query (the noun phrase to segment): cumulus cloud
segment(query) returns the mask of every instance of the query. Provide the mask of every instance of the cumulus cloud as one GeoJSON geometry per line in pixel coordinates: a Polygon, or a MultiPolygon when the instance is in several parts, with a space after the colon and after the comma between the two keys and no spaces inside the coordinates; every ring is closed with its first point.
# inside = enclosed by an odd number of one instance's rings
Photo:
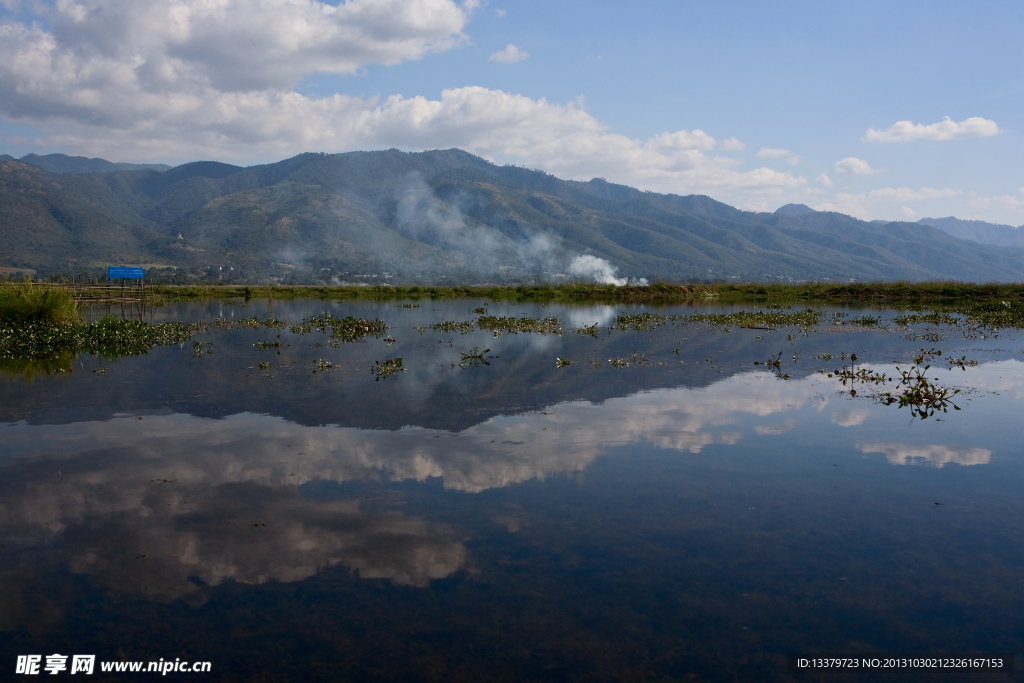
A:
{"type": "MultiPolygon", "coordinates": [[[[1024,198],[1012,195],[999,195],[988,197],[974,193],[972,192],[967,201],[968,205],[975,208],[989,208],[996,207],[1020,211],[1024,210],[1024,198]]],[[[1024,195],[1024,187],[1019,191],[1024,195]]]]}
{"type": "Polygon", "coordinates": [[[862,141],[875,142],[904,142],[920,140],[948,140],[992,136],[1002,132],[994,121],[979,117],[972,117],[960,122],[954,122],[947,116],[942,121],[931,124],[915,124],[908,120],[897,122],[887,129],[883,130],[869,128],[862,141]]]}
{"type": "MultiPolygon", "coordinates": [[[[279,158],[306,151],[342,151],[391,147],[413,150],[458,147],[493,160],[524,164],[570,178],[586,180],[598,176],[656,191],[731,193],[739,197],[803,188],[805,178],[763,167],[740,173],[733,159],[706,154],[720,144],[701,130],[669,131],[645,140],[615,134],[575,102],[559,104],[481,87],[445,89],[438,100],[419,96],[358,97],[349,95],[307,96],[294,90],[302,78],[313,73],[351,74],[371,64],[394,64],[452,48],[466,41],[462,32],[475,4],[438,0],[352,0],[336,7],[313,0],[140,0],[68,0],[47,11],[47,22],[0,25],[0,113],[8,119],[39,124],[45,133],[37,143],[76,154],[144,159],[214,158],[239,161],[279,158]]],[[[741,143],[731,138],[719,147],[736,150],[741,143]]]]}
{"type": "Polygon", "coordinates": [[[510,43],[503,50],[490,54],[489,61],[504,63],[514,63],[525,60],[529,57],[529,53],[510,43]]]}
{"type": "Polygon", "coordinates": [[[787,162],[791,165],[797,165],[803,160],[788,150],[780,148],[762,148],[755,154],[759,158],[787,158],[787,162]]]}
{"type": "Polygon", "coordinates": [[[840,426],[847,427],[861,425],[870,414],[868,410],[839,410],[832,413],[831,418],[831,422],[840,426]]]}
{"type": "Polygon", "coordinates": [[[880,172],[876,169],[872,169],[866,161],[853,157],[848,157],[834,163],[835,171],[840,174],[870,175],[880,172]]]}
{"type": "Polygon", "coordinates": [[[918,212],[909,207],[904,206],[900,208],[903,216],[909,219],[914,219],[919,215],[918,212]]]}
{"type": "Polygon", "coordinates": [[[30,114],[61,113],[67,107],[93,108],[99,96],[114,94],[154,97],[169,105],[167,95],[183,98],[199,96],[206,87],[222,92],[248,92],[274,88],[291,88],[308,73],[352,73],[369,64],[394,64],[451,48],[464,40],[461,30],[468,20],[469,10],[449,0],[353,0],[334,6],[314,0],[71,0],[60,2],[45,16],[54,29],[49,33],[38,24],[9,23],[0,28],[0,53],[5,64],[0,80],[8,108],[30,114]]]}
{"type": "Polygon", "coordinates": [[[941,198],[956,196],[962,193],[958,190],[952,189],[939,189],[926,187],[915,190],[908,188],[892,188],[891,187],[872,191],[867,195],[869,200],[874,200],[889,199],[899,201],[920,201],[941,198]]]}
{"type": "MultiPolygon", "coordinates": [[[[961,191],[948,188],[941,189],[925,187],[917,189],[888,187],[864,193],[838,193],[832,198],[813,207],[819,211],[834,211],[843,213],[866,220],[870,220],[877,217],[872,207],[884,202],[906,202],[925,201],[952,197],[960,195],[961,191]]],[[[900,210],[902,216],[907,217],[914,216],[913,210],[903,206],[900,210]]]]}
{"type": "Polygon", "coordinates": [[[823,172],[817,176],[817,180],[825,187],[830,188],[834,186],[834,182],[830,178],[825,172],[823,172]]]}
{"type": "Polygon", "coordinates": [[[883,453],[890,463],[896,465],[906,465],[919,464],[928,465],[941,469],[945,464],[952,463],[966,466],[988,464],[991,458],[991,451],[979,448],[952,447],[943,445],[929,445],[919,446],[897,443],[858,443],[857,448],[865,453],[883,453]]]}
{"type": "Polygon", "coordinates": [[[734,137],[732,138],[728,138],[722,141],[722,149],[728,151],[743,151],[746,147],[745,143],[734,137]]]}

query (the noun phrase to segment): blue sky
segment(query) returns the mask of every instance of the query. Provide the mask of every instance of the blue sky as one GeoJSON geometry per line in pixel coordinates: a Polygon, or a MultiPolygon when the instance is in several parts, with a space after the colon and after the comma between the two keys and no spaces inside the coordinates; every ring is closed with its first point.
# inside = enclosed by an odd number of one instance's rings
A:
{"type": "Polygon", "coordinates": [[[1021,122],[1024,100],[1024,6],[1018,3],[722,3],[553,1],[353,0],[329,5],[303,0],[0,0],[0,153],[59,152],[125,161],[177,163],[202,158],[249,164],[278,160],[300,152],[389,148],[412,150],[459,147],[495,161],[542,168],[565,178],[601,177],[654,191],[705,194],[742,208],[770,211],[790,201],[875,220],[954,215],[1016,225],[1024,223],[1021,122]]]}

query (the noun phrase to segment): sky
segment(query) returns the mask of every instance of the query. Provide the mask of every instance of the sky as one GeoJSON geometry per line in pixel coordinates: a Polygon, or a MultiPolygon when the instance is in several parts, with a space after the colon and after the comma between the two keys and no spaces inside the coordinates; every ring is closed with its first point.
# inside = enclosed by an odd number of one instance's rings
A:
{"type": "Polygon", "coordinates": [[[1017,2],[659,2],[448,0],[0,0],[0,152],[16,156],[58,152],[123,162],[176,164],[205,158],[244,165],[272,162],[301,153],[397,148],[408,151],[457,147],[499,163],[541,169],[563,178],[586,180],[597,177],[657,192],[703,194],[746,210],[770,211],[792,201],[865,219],[906,220],[950,215],[1018,226],[1024,219],[1024,4],[1017,2]]]}

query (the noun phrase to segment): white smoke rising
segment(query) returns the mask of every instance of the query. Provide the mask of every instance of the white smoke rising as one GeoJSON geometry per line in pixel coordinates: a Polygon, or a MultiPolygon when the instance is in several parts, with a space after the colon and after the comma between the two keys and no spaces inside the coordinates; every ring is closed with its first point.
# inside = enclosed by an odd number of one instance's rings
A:
{"type": "Polygon", "coordinates": [[[569,268],[569,273],[576,276],[593,279],[597,284],[610,284],[618,286],[624,286],[628,284],[635,286],[645,286],[649,284],[647,278],[620,278],[616,277],[617,268],[605,259],[591,255],[578,255],[571,261],[569,268]]]}
{"type": "MultiPolygon", "coordinates": [[[[397,193],[397,231],[405,237],[440,248],[454,257],[466,269],[483,276],[550,276],[558,271],[566,272],[565,265],[569,260],[567,273],[602,284],[647,286],[646,278],[616,278],[617,268],[603,258],[591,255],[574,255],[568,252],[559,238],[535,232],[515,237],[507,235],[488,224],[502,217],[488,214],[480,220],[465,216],[459,208],[459,197],[442,202],[418,172],[412,172],[397,193]]],[[[415,270],[410,263],[410,271],[415,270]]]]}
{"type": "Polygon", "coordinates": [[[628,279],[615,277],[617,269],[606,260],[592,255],[580,255],[573,259],[569,267],[569,273],[573,275],[592,279],[599,284],[612,284],[620,287],[628,284],[628,279]]]}

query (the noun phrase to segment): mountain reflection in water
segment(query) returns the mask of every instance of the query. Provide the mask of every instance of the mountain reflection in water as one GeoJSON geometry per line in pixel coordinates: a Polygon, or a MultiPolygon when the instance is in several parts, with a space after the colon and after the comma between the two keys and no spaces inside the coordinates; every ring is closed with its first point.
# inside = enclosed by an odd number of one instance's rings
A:
{"type": "MultiPolygon", "coordinates": [[[[391,315],[393,344],[375,339],[334,350],[315,345],[318,338],[284,333],[281,356],[252,348],[267,330],[212,330],[213,355],[196,359],[187,344],[113,362],[86,358],[72,375],[1,380],[8,426],[0,430],[0,644],[5,654],[88,642],[110,660],[120,646],[161,656],[207,648],[208,658],[245,675],[327,680],[424,676],[425,656],[452,675],[522,681],[550,669],[560,678],[683,677],[732,681],[723,666],[750,679],[785,679],[781,654],[844,649],[999,651],[1022,650],[1020,551],[1022,461],[1015,419],[1024,391],[1021,343],[1011,338],[963,341],[963,351],[983,358],[978,367],[936,375],[962,391],[962,410],[925,423],[817,371],[838,366],[814,357],[855,351],[873,372],[890,373],[917,348],[902,335],[879,330],[821,331],[805,336],[667,325],[651,332],[553,335],[421,334],[414,328],[431,320],[464,318],[481,302],[458,302],[407,310],[355,303],[345,313],[391,315]],[[485,343],[494,357],[489,366],[457,368],[458,351],[485,343]],[[408,371],[374,384],[369,363],[401,356],[408,371]],[[154,633],[124,618],[130,612],[161,619],[179,630],[154,633]],[[290,654],[287,664],[257,652],[272,637],[290,654]],[[782,350],[787,363],[779,372],[752,364],[782,350]],[[322,650],[325,670],[296,655],[307,648],[322,650]],[[227,628],[243,614],[255,615],[244,637],[227,628]],[[383,660],[368,652],[383,637],[396,654],[383,660]],[[205,646],[190,633],[192,623],[217,633],[205,646]],[[332,370],[314,371],[316,358],[330,358],[332,370]],[[574,365],[556,369],[554,357],[571,357],[574,365]],[[285,622],[294,637],[266,625],[285,622]],[[255,371],[268,358],[272,372],[255,371]]],[[[616,309],[548,307],[515,311],[607,326],[616,309]]],[[[297,319],[321,302],[291,302],[275,315],[297,319]]]]}

